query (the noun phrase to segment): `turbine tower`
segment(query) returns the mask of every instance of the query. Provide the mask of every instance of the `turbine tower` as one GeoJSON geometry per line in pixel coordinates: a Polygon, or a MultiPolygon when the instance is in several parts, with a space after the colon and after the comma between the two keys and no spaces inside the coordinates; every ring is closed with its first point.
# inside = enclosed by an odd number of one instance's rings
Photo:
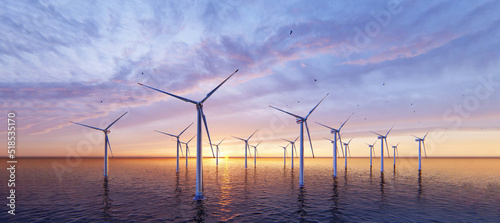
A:
{"type": "Polygon", "coordinates": [[[216,166],[218,166],[218,158],[220,153],[219,146],[225,139],[225,138],[222,140],[217,144],[212,144],[212,146],[216,146],[216,166]]]}
{"type": "Polygon", "coordinates": [[[270,107],[287,114],[292,116],[296,118],[296,123],[301,125],[300,126],[300,162],[299,181],[299,185],[300,187],[304,187],[304,132],[303,128],[305,124],[310,144],[313,158],[314,158],[314,154],[309,129],[307,124],[307,120],[310,115],[329,94],[329,93],[306,115],[308,116],[303,117],[299,116],[269,105],[270,107]]]}
{"type": "MultiPolygon", "coordinates": [[[[250,147],[249,146],[248,142],[253,135],[258,131],[258,129],[251,135],[247,139],[243,139],[238,137],[232,136],[234,138],[241,140],[245,142],[245,169],[247,169],[247,151],[250,151],[250,147]]],[[[251,156],[251,152],[250,152],[250,156],[251,156]]]]}
{"type": "Polygon", "coordinates": [[[284,150],[284,167],[286,167],[286,149],[288,145],[288,144],[285,146],[279,146],[282,147],[284,150]]]}
{"type": "Polygon", "coordinates": [[[374,144],[375,145],[377,141],[377,139],[373,144],[369,145],[371,144],[366,144],[369,146],[370,152],[370,169],[372,169],[372,153],[373,151],[373,156],[375,156],[374,144]]]}
{"type": "Polygon", "coordinates": [[[347,168],[347,155],[349,151],[349,157],[351,157],[349,146],[349,145],[353,138],[351,138],[347,143],[343,143],[345,151],[345,168],[347,168]]]}
{"type": "MultiPolygon", "coordinates": [[[[290,145],[291,143],[291,169],[295,168],[294,167],[294,149],[296,154],[297,153],[296,150],[295,143],[299,137],[298,137],[293,141],[292,141],[285,139],[282,138],[282,140],[289,142],[290,145]]],[[[288,144],[287,145],[288,147],[288,144]]]]}
{"type": "Polygon", "coordinates": [[[177,145],[176,158],[176,172],[179,172],[179,151],[181,148],[180,136],[194,123],[192,123],[182,131],[179,135],[175,135],[167,133],[161,131],[155,130],[156,132],[160,133],[176,138],[177,145]]]}
{"type": "Polygon", "coordinates": [[[423,145],[425,156],[427,159],[425,144],[425,139],[428,133],[428,131],[424,136],[423,138],[420,138],[416,136],[412,135],[413,136],[416,138],[415,141],[419,142],[419,165],[418,170],[421,171],[421,146],[423,145]]]}
{"type": "Polygon", "coordinates": [[[108,169],[109,165],[108,162],[109,158],[108,153],[108,147],[109,145],[109,149],[113,157],[114,157],[113,153],[112,152],[108,136],[109,132],[110,134],[109,128],[113,125],[126,114],[129,112],[126,112],[118,118],[104,129],[102,129],[86,125],[83,124],[70,121],[72,123],[80,125],[86,127],[101,131],[103,131],[105,136],[105,141],[104,160],[104,177],[108,177],[108,173],[109,173],[108,169]]]}
{"type": "Polygon", "coordinates": [[[384,140],[387,149],[388,157],[390,158],[389,150],[387,142],[387,137],[389,133],[390,133],[394,126],[394,124],[389,131],[384,135],[382,135],[372,131],[371,132],[377,135],[378,135],[378,139],[382,140],[381,141],[381,171],[383,174],[384,170],[384,165],[383,161],[384,157],[384,149],[383,151],[384,145],[384,140]]]}
{"type": "Polygon", "coordinates": [[[342,152],[343,154],[342,142],[340,132],[342,128],[347,122],[354,113],[352,113],[342,124],[338,129],[333,128],[317,122],[316,123],[331,130],[331,134],[334,134],[334,141],[327,139],[332,142],[333,146],[333,163],[334,171],[333,176],[336,177],[337,177],[337,158],[338,156],[337,141],[340,140],[340,143],[342,152]],[[337,137],[338,135],[338,139],[337,137]]]}
{"type": "Polygon", "coordinates": [[[184,144],[186,148],[185,151],[186,149],[185,153],[186,151],[186,158],[185,156],[186,162],[186,169],[188,166],[188,154],[190,154],[189,146],[188,146],[189,144],[196,135],[194,136],[189,140],[186,142],[180,142],[181,144],[181,154],[182,152],[182,144],[184,144]]]}
{"type": "Polygon", "coordinates": [[[211,148],[213,157],[215,158],[209,133],[206,118],[203,112],[203,103],[221,86],[238,71],[238,69],[235,71],[220,84],[210,92],[200,101],[196,101],[179,96],[139,83],[137,84],[168,95],[183,101],[194,104],[196,106],[197,114],[197,147],[196,170],[196,192],[194,200],[200,200],[204,199],[203,192],[203,168],[202,161],[203,157],[202,152],[202,120],[203,120],[211,148]]]}
{"type": "Polygon", "coordinates": [[[396,156],[400,157],[399,156],[398,154],[398,150],[397,148],[399,144],[398,142],[398,144],[394,146],[395,145],[391,145],[393,149],[393,163],[395,169],[396,166],[396,156]]]}
{"type": "Polygon", "coordinates": [[[256,167],[256,159],[258,152],[257,148],[262,141],[261,141],[256,145],[255,146],[249,145],[254,148],[254,167],[256,167]]]}

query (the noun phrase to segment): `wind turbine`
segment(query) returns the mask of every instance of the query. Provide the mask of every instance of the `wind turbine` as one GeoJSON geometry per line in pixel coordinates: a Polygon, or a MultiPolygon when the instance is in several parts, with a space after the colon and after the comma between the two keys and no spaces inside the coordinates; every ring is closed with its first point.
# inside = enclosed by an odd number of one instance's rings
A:
{"type": "Polygon", "coordinates": [[[372,153],[373,151],[373,156],[375,156],[374,144],[375,145],[377,141],[377,139],[373,144],[369,145],[371,144],[366,144],[369,146],[370,152],[370,170],[372,167],[372,153]]]}
{"type": "Polygon", "coordinates": [[[105,141],[104,160],[104,177],[108,177],[108,166],[109,168],[108,161],[109,160],[108,153],[108,145],[113,158],[114,156],[112,152],[108,136],[108,133],[110,133],[109,128],[113,125],[126,114],[129,112],[126,112],[118,118],[104,129],[102,129],[95,127],[90,126],[79,123],[74,122],[70,121],[72,123],[80,125],[86,127],[101,131],[103,131],[105,136],[105,141]]]}
{"type": "Polygon", "coordinates": [[[269,105],[270,107],[287,114],[292,116],[296,118],[296,123],[301,125],[300,126],[300,161],[299,186],[302,187],[304,186],[304,133],[303,128],[305,123],[310,144],[313,158],[314,158],[314,154],[309,129],[307,124],[307,120],[310,115],[329,94],[329,93],[306,115],[308,116],[303,117],[299,116],[269,105]]]}
{"type": "MultiPolygon", "coordinates": [[[[185,156],[186,162],[186,169],[188,166],[188,154],[190,154],[189,147],[188,145],[196,135],[194,136],[189,140],[186,142],[180,142],[182,146],[183,143],[184,144],[186,148],[185,150],[186,154],[186,158],[185,156]]],[[[182,147],[181,148],[181,154],[182,152],[182,147]]]]}
{"type": "Polygon", "coordinates": [[[293,141],[292,141],[285,139],[282,138],[282,140],[289,142],[291,145],[291,169],[295,168],[294,167],[294,149],[296,154],[296,150],[295,143],[299,137],[298,137],[293,141]]]}
{"type": "Polygon", "coordinates": [[[395,169],[396,166],[396,154],[399,158],[398,151],[398,149],[397,148],[399,144],[398,142],[398,144],[394,146],[395,145],[391,145],[393,149],[393,163],[395,169]]]}
{"type": "Polygon", "coordinates": [[[256,145],[255,146],[249,145],[254,148],[254,167],[256,167],[256,158],[258,153],[257,149],[258,145],[263,141],[261,141],[256,145]]]}
{"type": "Polygon", "coordinates": [[[416,138],[415,141],[419,142],[419,165],[418,170],[421,171],[421,146],[423,145],[425,156],[427,159],[425,144],[425,139],[427,135],[430,132],[427,132],[424,136],[423,138],[420,138],[416,136],[412,135],[413,136],[416,138]]]}
{"type": "Polygon", "coordinates": [[[390,133],[394,126],[394,124],[389,131],[384,135],[382,135],[372,131],[369,132],[371,132],[377,135],[378,135],[378,139],[382,140],[381,141],[381,170],[382,174],[384,170],[384,165],[383,161],[384,157],[384,152],[383,147],[384,149],[384,140],[387,150],[388,156],[390,159],[389,149],[387,145],[387,137],[389,133],[390,133]]]}
{"type": "Polygon", "coordinates": [[[200,200],[204,199],[203,192],[203,171],[202,158],[203,160],[202,151],[202,120],[203,120],[211,148],[213,157],[215,158],[213,151],[212,145],[205,116],[203,112],[203,103],[221,86],[238,71],[238,69],[235,71],[220,84],[210,92],[200,101],[196,101],[189,99],[170,93],[145,85],[141,83],[137,83],[140,85],[151,89],[168,95],[186,102],[194,104],[196,106],[197,114],[197,144],[196,179],[196,193],[194,199],[196,200],[200,200]]]}
{"type": "Polygon", "coordinates": [[[282,147],[284,150],[284,166],[286,166],[286,149],[288,145],[288,144],[285,146],[279,146],[282,147]]]}
{"type": "Polygon", "coordinates": [[[340,138],[342,152],[343,152],[342,143],[340,132],[342,128],[354,113],[352,113],[342,124],[338,129],[333,128],[317,122],[316,123],[331,130],[331,134],[334,134],[334,140],[329,140],[332,142],[333,146],[333,155],[334,177],[338,176],[337,175],[337,159],[338,153],[337,144],[338,138],[339,140],[340,138]]]}
{"type": "Polygon", "coordinates": [[[216,146],[216,164],[218,167],[218,162],[219,152],[220,154],[219,146],[225,139],[225,138],[222,140],[217,144],[212,144],[212,146],[216,146]]]}
{"type": "Polygon", "coordinates": [[[349,157],[351,157],[349,146],[349,145],[353,138],[351,138],[347,143],[343,143],[345,151],[345,168],[347,168],[347,155],[349,151],[349,157]]]}
{"type": "Polygon", "coordinates": [[[180,136],[194,123],[191,123],[190,125],[183,130],[180,134],[176,135],[171,134],[156,130],[155,131],[159,133],[160,133],[176,138],[177,145],[176,160],[176,172],[179,172],[179,151],[181,148],[180,136]]]}
{"type": "MultiPolygon", "coordinates": [[[[257,129],[251,136],[246,139],[244,139],[233,136],[231,137],[244,141],[245,143],[245,169],[247,169],[247,151],[250,151],[250,150],[248,142],[253,135],[259,130],[257,129]]],[[[251,152],[250,152],[250,156],[251,156],[251,152]]]]}

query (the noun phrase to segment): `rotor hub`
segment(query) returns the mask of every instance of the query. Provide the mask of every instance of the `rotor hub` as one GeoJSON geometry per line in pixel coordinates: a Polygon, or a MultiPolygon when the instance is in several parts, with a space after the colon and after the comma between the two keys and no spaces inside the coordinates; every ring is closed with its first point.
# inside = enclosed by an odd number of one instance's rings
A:
{"type": "Polygon", "coordinates": [[[299,118],[297,118],[296,121],[297,124],[300,124],[304,122],[304,120],[299,118]]]}

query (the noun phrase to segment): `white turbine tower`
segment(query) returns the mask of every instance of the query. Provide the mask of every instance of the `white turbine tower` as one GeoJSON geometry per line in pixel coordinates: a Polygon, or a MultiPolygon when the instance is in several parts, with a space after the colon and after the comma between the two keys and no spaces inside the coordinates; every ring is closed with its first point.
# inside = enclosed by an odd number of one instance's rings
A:
{"type": "Polygon", "coordinates": [[[390,133],[394,126],[394,124],[389,131],[384,135],[382,135],[372,131],[371,132],[377,135],[378,135],[378,139],[382,140],[381,141],[381,171],[383,174],[384,170],[384,165],[383,161],[384,157],[384,149],[383,151],[384,145],[384,140],[387,149],[388,157],[390,158],[389,150],[387,142],[387,137],[389,133],[390,133]]]}
{"type": "Polygon", "coordinates": [[[249,145],[254,148],[254,167],[256,167],[256,159],[258,152],[257,148],[260,144],[262,141],[261,141],[256,145],[255,146],[249,145]]]}
{"type": "Polygon", "coordinates": [[[366,144],[369,146],[370,152],[370,169],[372,169],[372,152],[374,157],[375,155],[374,145],[376,144],[377,140],[372,144],[370,145],[371,144],[366,144]]]}
{"type": "Polygon", "coordinates": [[[353,138],[351,138],[347,143],[343,143],[345,151],[345,168],[347,168],[347,155],[349,152],[349,157],[351,157],[349,146],[349,145],[353,138]]]}
{"type": "Polygon", "coordinates": [[[176,156],[176,172],[179,172],[179,151],[181,148],[180,136],[194,123],[191,123],[190,125],[183,130],[180,134],[176,135],[171,134],[156,130],[155,131],[159,133],[160,133],[176,138],[177,145],[176,156]]]}
{"type": "MultiPolygon", "coordinates": [[[[289,142],[290,145],[291,143],[291,169],[295,168],[294,167],[294,149],[296,154],[297,153],[296,150],[295,143],[299,137],[298,137],[293,141],[292,141],[285,139],[282,138],[282,140],[289,142]]],[[[288,147],[288,144],[287,145],[288,147]]]]}
{"type": "Polygon", "coordinates": [[[337,143],[340,139],[342,152],[343,154],[342,142],[340,132],[342,128],[347,122],[354,113],[352,113],[351,116],[348,117],[348,119],[346,119],[338,129],[333,128],[317,122],[316,123],[331,130],[331,134],[334,134],[334,141],[327,139],[332,142],[333,146],[333,157],[334,177],[338,176],[337,175],[337,160],[338,154],[337,143]],[[338,139],[337,137],[338,135],[338,139]]]}
{"type": "Polygon", "coordinates": [[[253,135],[259,130],[257,129],[251,136],[246,139],[244,139],[233,136],[231,137],[244,141],[245,143],[245,169],[247,169],[247,152],[250,152],[250,157],[251,155],[250,148],[248,142],[253,135]]]}
{"type": "Polygon", "coordinates": [[[398,149],[397,148],[399,144],[398,142],[398,144],[394,146],[395,145],[391,145],[393,149],[393,163],[395,169],[396,166],[396,156],[399,157],[398,153],[398,149]]]}
{"type": "Polygon", "coordinates": [[[126,112],[118,118],[104,129],[102,129],[86,125],[80,123],[72,122],[71,120],[71,123],[77,124],[86,127],[91,128],[96,130],[103,131],[105,136],[105,141],[104,160],[104,177],[108,177],[108,166],[109,168],[108,162],[109,158],[108,153],[108,145],[113,158],[114,156],[112,152],[108,136],[108,133],[110,133],[109,128],[113,125],[126,114],[129,112],[126,112]]]}
{"type": "Polygon", "coordinates": [[[413,136],[416,138],[415,141],[419,142],[419,165],[418,170],[421,171],[421,146],[423,145],[425,156],[427,159],[425,144],[425,139],[428,133],[428,131],[424,136],[423,138],[420,138],[416,136],[412,135],[413,136]]]}
{"type": "Polygon", "coordinates": [[[269,105],[270,107],[287,114],[292,116],[296,118],[296,123],[301,125],[300,126],[300,162],[299,185],[300,187],[304,187],[304,133],[303,129],[304,125],[305,124],[310,144],[313,158],[314,158],[314,154],[309,129],[307,124],[307,120],[310,115],[329,94],[329,92],[305,117],[302,117],[269,105]]]}
{"type": "Polygon", "coordinates": [[[215,158],[213,151],[212,145],[205,116],[203,112],[203,103],[221,86],[238,71],[238,69],[228,77],[220,84],[210,92],[200,101],[196,101],[192,100],[173,94],[154,88],[138,83],[140,85],[151,89],[168,95],[186,102],[194,104],[196,106],[197,114],[197,148],[196,171],[196,193],[194,199],[196,200],[200,200],[204,199],[203,192],[203,168],[202,161],[203,157],[202,152],[202,120],[203,120],[211,148],[213,157],[215,158]]]}
{"type": "Polygon", "coordinates": [[[222,140],[217,144],[213,144],[211,145],[216,146],[216,166],[218,166],[218,158],[220,153],[219,146],[225,139],[225,138],[222,140]]]}
{"type": "Polygon", "coordinates": [[[282,147],[284,150],[284,165],[286,168],[286,151],[288,144],[285,146],[279,146],[282,147]]]}
{"type": "MultiPolygon", "coordinates": [[[[186,142],[179,142],[182,144],[180,145],[184,144],[186,148],[185,151],[186,155],[185,160],[186,158],[186,169],[188,166],[188,153],[190,156],[189,144],[196,135],[194,136],[189,140],[186,142]]],[[[182,146],[181,147],[181,154],[182,152],[182,146]]]]}

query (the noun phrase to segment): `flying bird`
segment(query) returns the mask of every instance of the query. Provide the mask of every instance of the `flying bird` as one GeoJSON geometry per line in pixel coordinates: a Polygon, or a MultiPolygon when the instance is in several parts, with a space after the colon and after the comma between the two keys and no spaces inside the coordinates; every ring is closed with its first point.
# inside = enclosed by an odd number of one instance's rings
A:
{"type": "Polygon", "coordinates": [[[314,81],[317,81],[317,79],[314,79],[314,81]]]}
{"type": "Polygon", "coordinates": [[[143,71],[142,74],[143,76],[143,71]]]}
{"type": "Polygon", "coordinates": [[[293,31],[291,29],[290,34],[291,35],[293,31]]]}
{"type": "Polygon", "coordinates": [[[102,103],[104,101],[101,100],[100,102],[102,103]]]}
{"type": "Polygon", "coordinates": [[[382,84],[385,85],[385,83],[382,84]]]}

